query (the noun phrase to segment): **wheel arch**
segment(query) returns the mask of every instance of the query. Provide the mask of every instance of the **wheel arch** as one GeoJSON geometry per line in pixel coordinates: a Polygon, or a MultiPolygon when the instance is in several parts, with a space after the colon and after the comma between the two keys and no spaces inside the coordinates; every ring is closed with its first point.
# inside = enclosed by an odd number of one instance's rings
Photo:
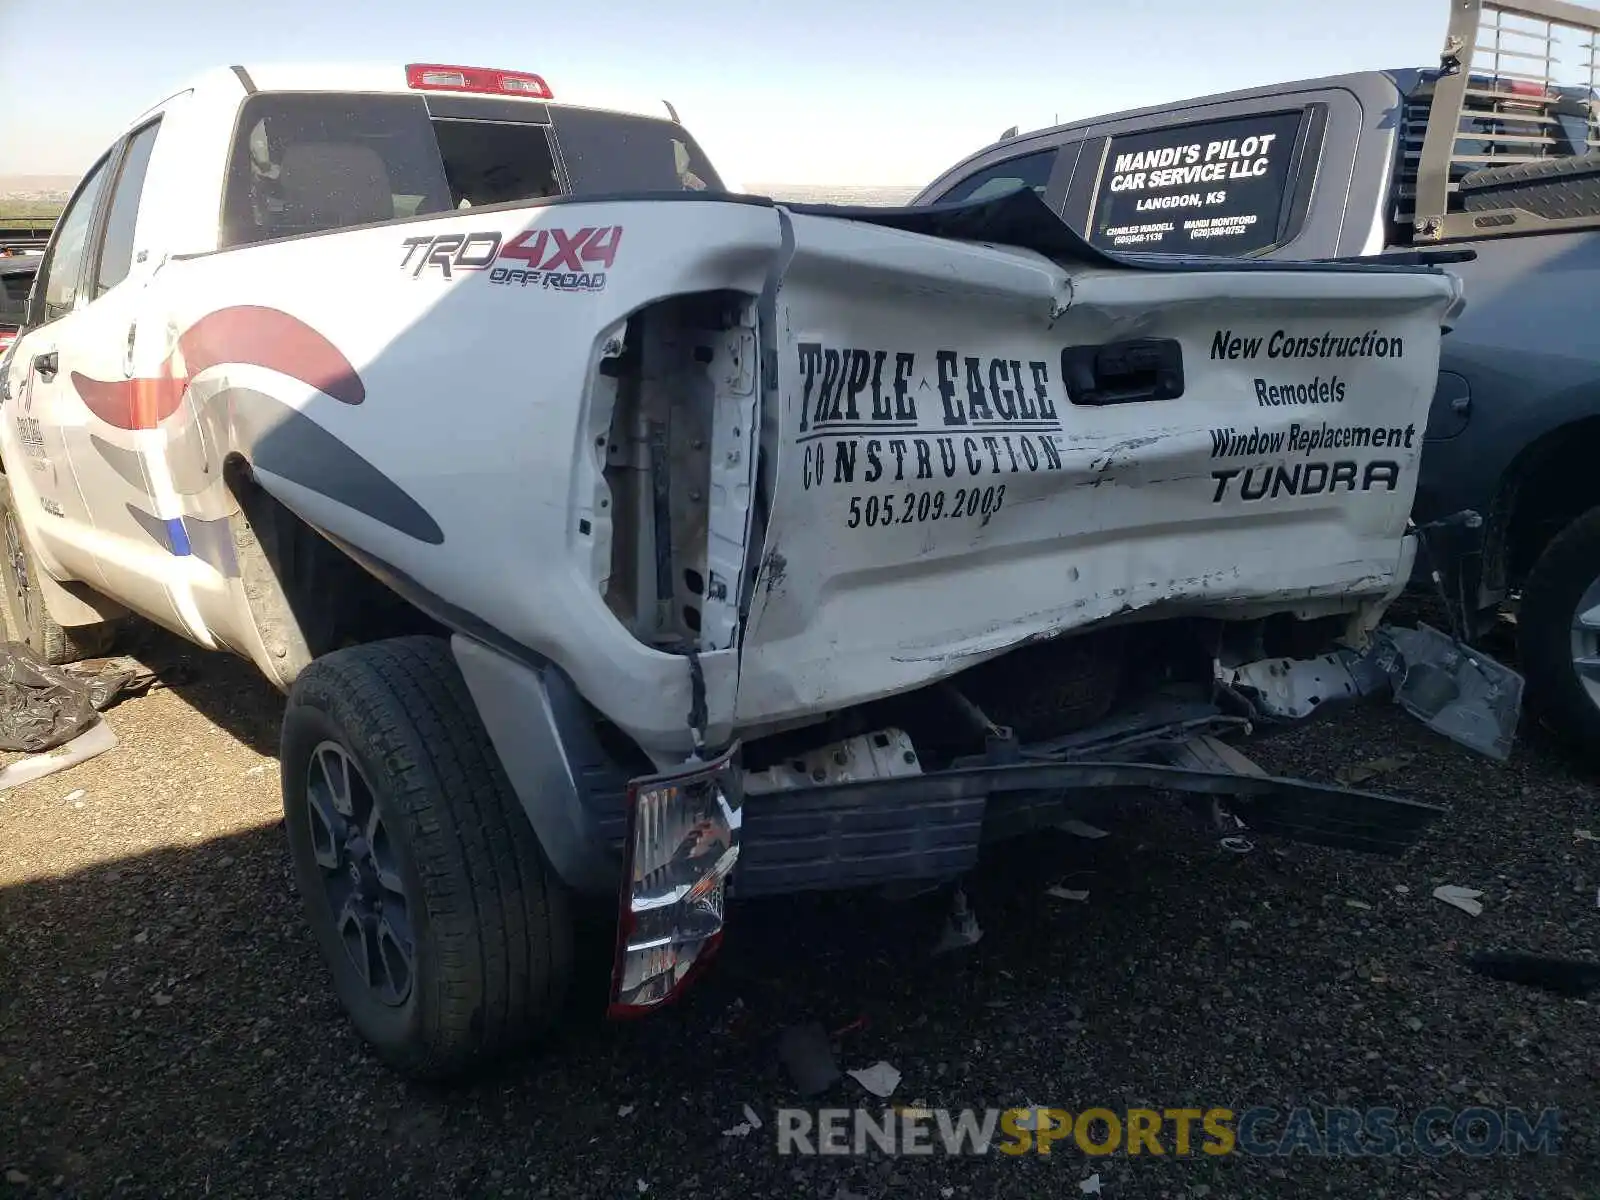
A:
{"type": "Polygon", "coordinates": [[[1484,576],[1485,588],[1498,592],[1519,588],[1542,552],[1561,529],[1583,513],[1600,504],[1600,413],[1571,420],[1545,432],[1522,449],[1502,474],[1486,524],[1484,576]]]}
{"type": "Polygon", "coordinates": [[[269,680],[285,692],[314,659],[343,647],[412,634],[442,635],[445,631],[436,622],[382,582],[256,480],[250,460],[236,450],[224,457],[221,476],[236,509],[230,518],[233,546],[251,622],[260,638],[260,646],[251,656],[269,680]]]}

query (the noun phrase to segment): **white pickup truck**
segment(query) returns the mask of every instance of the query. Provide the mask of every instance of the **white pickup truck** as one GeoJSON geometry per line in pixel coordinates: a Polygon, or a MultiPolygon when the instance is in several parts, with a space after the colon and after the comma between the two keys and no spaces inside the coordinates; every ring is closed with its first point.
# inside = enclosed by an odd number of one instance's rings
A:
{"type": "Polygon", "coordinates": [[[563,104],[537,75],[416,64],[377,70],[236,67],[208,74],[134,121],[79,185],[56,229],[20,336],[1,365],[5,606],[15,637],[56,663],[101,650],[130,614],[250,660],[287,695],[280,760],[290,846],[306,908],[352,1021],[393,1065],[417,1075],[445,1076],[525,1043],[553,1019],[571,970],[573,897],[620,894],[613,1011],[647,1010],[676,994],[719,943],[725,896],[958,879],[985,843],[1091,812],[1136,788],[1186,795],[1251,828],[1359,850],[1402,849],[1439,810],[1407,801],[1238,771],[1214,738],[1263,716],[1232,666],[1363,645],[1413,567],[1407,520],[1443,330],[1462,301],[1455,277],[1429,264],[1141,262],[1093,251],[1028,192],[977,205],[877,212],[793,207],[729,192],[677,118],[563,104]]]}

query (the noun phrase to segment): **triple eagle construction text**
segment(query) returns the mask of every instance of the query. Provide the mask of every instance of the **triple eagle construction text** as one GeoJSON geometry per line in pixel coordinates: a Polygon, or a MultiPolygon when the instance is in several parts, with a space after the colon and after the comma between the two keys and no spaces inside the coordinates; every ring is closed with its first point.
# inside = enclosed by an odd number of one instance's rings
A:
{"type": "MultiPolygon", "coordinates": [[[[797,345],[802,391],[797,440],[803,456],[802,485],[806,491],[833,485],[924,483],[1062,470],[1064,436],[1048,362],[962,355],[954,350],[935,350],[931,379],[922,375],[915,352],[830,347],[806,341],[797,345]],[[923,428],[918,395],[935,391],[941,432],[923,428]]],[[[1336,460],[1277,465],[1264,463],[1212,471],[1215,504],[1231,496],[1246,502],[1289,496],[1396,489],[1403,468],[1400,459],[1336,460]]],[[[1317,451],[1413,447],[1415,427],[1303,427],[1296,422],[1286,431],[1212,429],[1212,457],[1290,454],[1309,457],[1317,451]]],[[[1378,333],[1293,335],[1281,329],[1269,335],[1243,336],[1221,329],[1210,345],[1211,359],[1254,359],[1264,350],[1270,359],[1400,358],[1403,339],[1378,333]]],[[[1004,487],[985,492],[966,487],[952,499],[932,490],[893,511],[853,510],[850,525],[902,524],[951,516],[989,516],[1004,503],[1004,487]]],[[[1303,386],[1311,402],[1343,402],[1345,385],[1336,378],[1321,388],[1303,386]]],[[[1308,402],[1288,383],[1258,403],[1308,402]]]]}
{"type": "Polygon", "coordinates": [[[809,341],[797,346],[803,386],[799,441],[804,451],[803,487],[808,490],[830,484],[861,483],[925,481],[1062,469],[1061,430],[1048,363],[961,355],[952,349],[934,352],[934,386],[940,399],[940,417],[949,435],[925,435],[919,427],[918,392],[926,386],[915,353],[832,347],[809,341]]]}

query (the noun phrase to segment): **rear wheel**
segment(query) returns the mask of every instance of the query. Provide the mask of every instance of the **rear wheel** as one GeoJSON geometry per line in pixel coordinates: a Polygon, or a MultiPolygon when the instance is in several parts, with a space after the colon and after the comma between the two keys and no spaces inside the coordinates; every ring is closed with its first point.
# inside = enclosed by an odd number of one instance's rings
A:
{"type": "Polygon", "coordinates": [[[1529,688],[1529,701],[1558,733],[1591,758],[1600,756],[1600,508],[1594,508],[1566,527],[1544,550],[1524,585],[1518,618],[1519,648],[1529,688]]]}
{"type": "Polygon", "coordinates": [[[525,1047],[549,1026],[562,1004],[571,971],[572,937],[566,892],[549,867],[479,718],[446,641],[418,636],[344,649],[316,660],[296,679],[283,720],[280,763],[287,829],[299,892],[340,998],[358,1032],[391,1065],[411,1077],[436,1079],[459,1075],[525,1047]]]}
{"type": "Polygon", "coordinates": [[[25,644],[49,665],[61,665],[104,655],[111,649],[117,629],[115,622],[102,622],[86,626],[62,627],[48,613],[39,583],[42,574],[14,505],[9,479],[0,473],[0,581],[4,587],[4,608],[8,638],[25,644]]]}

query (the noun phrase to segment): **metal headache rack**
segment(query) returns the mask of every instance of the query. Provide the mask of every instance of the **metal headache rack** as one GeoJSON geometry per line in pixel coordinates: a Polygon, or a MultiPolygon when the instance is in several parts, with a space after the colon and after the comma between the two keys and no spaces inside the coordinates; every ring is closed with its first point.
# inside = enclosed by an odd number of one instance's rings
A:
{"type": "Polygon", "coordinates": [[[1452,0],[1449,26],[1438,75],[1407,98],[1402,110],[1400,156],[1394,189],[1394,216],[1420,242],[1600,224],[1600,9],[1558,0],[1452,0]]]}

